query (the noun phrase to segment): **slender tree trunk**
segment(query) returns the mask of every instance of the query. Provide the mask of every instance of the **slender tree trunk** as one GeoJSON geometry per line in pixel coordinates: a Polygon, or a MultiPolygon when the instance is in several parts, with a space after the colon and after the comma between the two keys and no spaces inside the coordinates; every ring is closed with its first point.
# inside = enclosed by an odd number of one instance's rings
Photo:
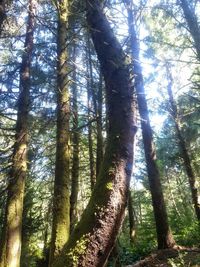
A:
{"type": "Polygon", "coordinates": [[[136,228],[135,213],[132,201],[131,191],[129,189],[128,205],[129,222],[129,228],[130,240],[130,244],[133,244],[135,240],[136,234],[136,228]]]}
{"type": "MultiPolygon", "coordinates": [[[[178,217],[181,218],[181,213],[180,213],[176,204],[176,202],[174,198],[174,194],[173,194],[171,186],[169,177],[167,168],[165,168],[165,175],[167,179],[169,192],[169,196],[171,200],[173,205],[173,209],[174,209],[178,217]]],[[[181,196],[181,194],[179,197],[180,200],[181,196]]]]}
{"type": "MultiPolygon", "coordinates": [[[[88,116],[88,121],[90,121],[92,116],[91,115],[93,111],[93,116],[97,117],[96,116],[96,101],[94,95],[94,90],[93,73],[91,59],[91,55],[90,40],[88,36],[88,40],[87,42],[88,46],[87,57],[87,72],[88,76],[87,89],[87,96],[88,116]]],[[[93,133],[92,129],[92,125],[90,122],[88,125],[88,137],[89,153],[90,171],[90,175],[91,189],[92,191],[96,182],[95,163],[94,155],[93,150],[93,136],[92,138],[93,133]]]]}
{"type": "MultiPolygon", "coordinates": [[[[90,122],[88,125],[88,139],[89,157],[90,173],[90,177],[91,189],[92,191],[96,182],[95,165],[94,155],[93,150],[93,146],[92,129],[92,125],[90,122]]],[[[91,105],[89,89],[88,87],[87,98],[88,96],[88,105],[87,103],[88,111],[88,123],[91,119],[91,105]]]]}
{"type": "Polygon", "coordinates": [[[102,132],[103,128],[102,123],[102,111],[103,97],[102,99],[103,93],[102,73],[100,72],[99,82],[99,86],[97,94],[97,146],[96,163],[96,175],[98,176],[103,159],[103,137],[102,132]]]}
{"type": "Polygon", "coordinates": [[[138,108],[141,120],[141,124],[143,140],[147,169],[151,194],[152,198],[153,208],[156,225],[158,248],[163,249],[173,247],[175,243],[168,223],[168,219],[161,184],[160,175],[156,161],[156,152],[153,141],[152,129],[151,129],[148,110],[144,87],[141,65],[139,59],[139,45],[134,24],[133,12],[132,5],[132,0],[124,0],[127,9],[128,15],[128,22],[132,56],[133,61],[134,83],[137,96],[138,108]]]}
{"type": "MultiPolygon", "coordinates": [[[[77,217],[76,210],[78,194],[79,182],[79,147],[80,135],[78,131],[78,107],[77,98],[78,98],[77,94],[76,73],[76,67],[74,67],[73,74],[72,96],[72,101],[73,121],[73,131],[72,135],[73,155],[72,161],[71,182],[71,187],[70,208],[70,227],[71,231],[73,230],[74,226],[77,221],[77,217]]],[[[76,44],[74,44],[73,53],[73,62],[77,61],[76,60],[76,44]]]]}
{"type": "Polygon", "coordinates": [[[112,263],[112,266],[115,267],[121,267],[122,265],[120,259],[119,243],[118,240],[117,240],[114,247],[113,248],[109,258],[112,263]]]}
{"type": "Polygon", "coordinates": [[[179,0],[180,5],[183,11],[185,19],[187,23],[189,31],[193,39],[194,43],[194,47],[196,51],[198,60],[200,61],[200,26],[198,22],[197,17],[194,10],[188,2],[188,0],[179,0]]]}
{"type": "Polygon", "coordinates": [[[16,126],[16,136],[12,161],[13,162],[8,184],[8,193],[4,226],[0,249],[0,267],[19,267],[20,263],[21,245],[22,216],[23,208],[23,203],[25,182],[27,171],[27,158],[28,136],[28,117],[30,97],[29,98],[30,86],[30,72],[33,44],[34,19],[35,13],[35,0],[29,0],[27,30],[24,48],[24,52],[20,69],[20,76],[19,95],[17,108],[18,110],[16,126]]]}
{"type": "Polygon", "coordinates": [[[81,219],[65,247],[58,260],[55,262],[54,267],[73,266],[102,267],[106,262],[110,252],[115,243],[124,215],[128,194],[129,181],[132,173],[133,153],[133,141],[136,130],[133,121],[133,114],[132,110],[133,96],[132,87],[130,82],[129,67],[127,63],[126,58],[119,43],[116,39],[98,1],[93,1],[92,5],[88,0],[87,5],[87,20],[100,63],[106,86],[106,92],[108,111],[108,118],[109,124],[107,145],[102,166],[89,203],[81,219]]]}
{"type": "Polygon", "coordinates": [[[67,71],[68,69],[67,62],[68,58],[66,46],[68,15],[68,0],[59,0],[57,3],[58,18],[57,33],[57,137],[55,177],[53,206],[53,213],[52,236],[50,248],[50,252],[49,267],[53,267],[53,262],[58,255],[69,238],[70,226],[70,171],[69,167],[70,163],[69,125],[70,113],[70,106],[67,71]]]}
{"type": "Polygon", "coordinates": [[[180,119],[179,118],[176,104],[173,95],[172,89],[173,79],[169,69],[169,67],[167,71],[168,75],[168,78],[169,82],[167,88],[168,91],[169,101],[171,109],[171,115],[174,121],[177,134],[177,137],[179,142],[179,146],[181,154],[182,160],[183,158],[184,165],[188,178],[191,192],[192,196],[192,199],[195,211],[196,216],[199,222],[200,222],[200,204],[198,196],[198,192],[197,183],[194,171],[192,167],[192,166],[189,154],[187,149],[186,144],[181,131],[180,119]]]}

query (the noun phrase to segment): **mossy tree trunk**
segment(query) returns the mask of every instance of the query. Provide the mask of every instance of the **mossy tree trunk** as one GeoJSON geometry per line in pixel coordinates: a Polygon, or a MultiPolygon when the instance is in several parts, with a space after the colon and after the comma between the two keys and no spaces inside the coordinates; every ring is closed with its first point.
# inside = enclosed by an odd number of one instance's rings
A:
{"type": "Polygon", "coordinates": [[[192,167],[191,161],[187,148],[184,138],[181,131],[181,125],[175,100],[174,99],[172,90],[173,80],[171,73],[169,68],[167,67],[168,80],[169,82],[167,88],[169,99],[171,115],[174,121],[180,150],[181,156],[183,160],[185,169],[187,174],[191,192],[192,196],[192,200],[194,207],[195,213],[198,220],[200,223],[200,204],[198,194],[197,181],[195,175],[195,173],[192,167]]]}
{"type": "MultiPolygon", "coordinates": [[[[76,78],[76,68],[74,65],[73,74],[72,95],[72,104],[73,124],[72,141],[73,151],[72,160],[71,181],[71,186],[70,207],[70,230],[72,231],[76,222],[77,222],[77,218],[76,209],[78,196],[79,180],[79,152],[80,134],[78,130],[78,100],[76,78]]],[[[74,42],[73,53],[73,57],[72,61],[76,63],[76,45],[74,42]]]]}
{"type": "Polygon", "coordinates": [[[50,250],[49,266],[51,267],[54,260],[60,253],[64,245],[67,241],[69,237],[70,227],[70,158],[69,129],[70,109],[68,72],[69,70],[67,63],[68,57],[66,46],[67,32],[67,28],[69,13],[69,0],[58,0],[57,5],[58,20],[57,29],[57,136],[56,140],[57,144],[56,149],[56,158],[55,177],[54,188],[53,211],[53,215],[52,232],[50,250]]]}
{"type": "Polygon", "coordinates": [[[198,60],[200,61],[200,27],[194,8],[193,8],[191,3],[188,2],[188,0],[179,0],[179,4],[181,7],[183,11],[184,16],[187,23],[188,28],[194,42],[194,47],[196,51],[198,60]]]}
{"type": "Polygon", "coordinates": [[[25,181],[27,173],[27,159],[28,137],[28,116],[30,100],[29,94],[30,90],[30,71],[33,46],[33,40],[35,8],[35,0],[29,0],[28,7],[28,17],[26,34],[23,57],[20,69],[20,73],[19,96],[17,106],[18,111],[17,116],[15,141],[12,162],[12,166],[8,183],[8,193],[4,226],[0,248],[0,267],[20,267],[21,243],[22,219],[23,205],[25,181]]]}
{"type": "Polygon", "coordinates": [[[133,92],[130,80],[129,69],[125,56],[119,43],[116,39],[98,1],[93,1],[92,5],[88,0],[87,5],[87,20],[91,33],[94,44],[101,66],[102,71],[105,81],[108,112],[108,139],[103,163],[88,205],[81,219],[63,250],[58,260],[54,263],[54,267],[73,266],[102,267],[106,262],[111,250],[115,243],[124,216],[124,212],[127,202],[129,182],[132,173],[133,153],[133,141],[135,133],[135,127],[133,119],[133,92]]]}
{"type": "Polygon", "coordinates": [[[134,84],[137,96],[138,108],[141,120],[141,124],[143,140],[147,169],[148,176],[151,194],[152,198],[153,208],[156,225],[158,248],[163,249],[173,247],[175,243],[168,223],[168,218],[166,209],[164,199],[161,183],[161,179],[158,167],[156,161],[156,151],[154,146],[153,139],[152,130],[150,124],[149,115],[145,93],[143,80],[142,71],[139,59],[139,44],[136,33],[133,14],[133,5],[132,0],[124,0],[125,5],[127,9],[128,17],[128,23],[130,39],[130,44],[133,62],[134,84]]]}

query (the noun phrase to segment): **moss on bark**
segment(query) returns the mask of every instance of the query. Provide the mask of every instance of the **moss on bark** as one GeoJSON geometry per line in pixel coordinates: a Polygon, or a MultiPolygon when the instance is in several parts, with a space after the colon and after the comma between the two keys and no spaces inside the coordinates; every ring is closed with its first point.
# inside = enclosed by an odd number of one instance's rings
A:
{"type": "Polygon", "coordinates": [[[53,267],[66,267],[85,266],[89,267],[104,266],[115,242],[116,237],[121,225],[124,215],[127,200],[129,181],[132,172],[133,152],[133,140],[135,132],[135,128],[133,122],[133,94],[130,79],[128,66],[126,63],[126,58],[110,27],[108,22],[102,11],[99,1],[93,1],[92,4],[88,1],[87,6],[87,19],[91,32],[96,51],[100,62],[106,85],[106,96],[108,111],[108,120],[109,120],[107,145],[102,166],[89,203],[81,219],[64,248],[61,254],[55,262],[53,267]]]}

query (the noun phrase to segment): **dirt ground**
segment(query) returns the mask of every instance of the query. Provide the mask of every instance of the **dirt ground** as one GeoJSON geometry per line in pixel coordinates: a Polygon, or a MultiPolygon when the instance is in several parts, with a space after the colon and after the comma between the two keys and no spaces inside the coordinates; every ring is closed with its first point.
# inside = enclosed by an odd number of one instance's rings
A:
{"type": "Polygon", "coordinates": [[[125,267],[200,267],[200,249],[198,248],[191,248],[177,247],[173,249],[171,249],[159,250],[154,252],[149,256],[144,259],[139,261],[133,265],[129,265],[125,267]]]}

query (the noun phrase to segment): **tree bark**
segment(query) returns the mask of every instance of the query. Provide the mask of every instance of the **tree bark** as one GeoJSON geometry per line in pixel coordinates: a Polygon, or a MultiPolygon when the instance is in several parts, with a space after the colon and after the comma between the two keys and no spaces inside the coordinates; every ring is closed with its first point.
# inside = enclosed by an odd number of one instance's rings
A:
{"type": "Polygon", "coordinates": [[[133,109],[132,105],[133,99],[133,95],[129,72],[129,67],[127,63],[126,58],[119,43],[116,39],[98,1],[87,2],[87,20],[91,33],[93,41],[100,63],[106,86],[106,94],[108,110],[108,118],[109,122],[108,131],[108,140],[102,167],[98,177],[88,205],[81,219],[63,250],[58,260],[55,262],[54,267],[73,266],[102,267],[106,262],[110,252],[115,243],[118,231],[119,231],[124,215],[128,194],[129,181],[132,173],[133,153],[133,141],[135,133],[135,126],[133,122],[133,109]]]}
{"type": "Polygon", "coordinates": [[[142,71],[139,59],[139,45],[138,40],[136,35],[135,24],[133,16],[132,0],[124,0],[127,9],[128,17],[128,23],[131,47],[132,58],[133,62],[134,84],[136,92],[139,112],[141,120],[142,135],[143,139],[144,148],[147,170],[151,194],[152,198],[153,208],[156,225],[157,239],[159,249],[163,249],[173,247],[175,243],[168,223],[168,218],[163,195],[159,170],[156,161],[156,152],[153,140],[152,130],[150,125],[149,114],[145,94],[143,78],[142,71]]]}
{"type": "Polygon", "coordinates": [[[12,166],[8,183],[8,191],[5,220],[0,249],[0,267],[20,267],[21,243],[22,219],[23,204],[25,181],[27,173],[27,159],[28,137],[28,119],[30,96],[30,72],[32,55],[33,45],[33,40],[35,9],[35,0],[29,0],[28,13],[28,17],[24,50],[20,71],[19,96],[17,106],[18,112],[17,114],[16,131],[14,148],[12,160],[12,166]]]}
{"type": "Polygon", "coordinates": [[[179,0],[180,5],[183,11],[186,22],[187,22],[188,28],[194,42],[194,47],[196,51],[198,60],[200,61],[200,27],[194,9],[189,5],[188,0],[179,0]]]}
{"type": "Polygon", "coordinates": [[[69,14],[68,15],[69,0],[59,0],[57,3],[58,20],[57,31],[57,136],[56,140],[57,144],[56,149],[56,158],[55,177],[54,188],[53,211],[52,237],[51,241],[50,250],[49,267],[53,266],[53,262],[58,255],[69,238],[70,226],[70,153],[69,123],[70,115],[70,105],[68,83],[68,68],[67,64],[68,56],[66,47],[67,31],[68,18],[69,14]]]}
{"type": "Polygon", "coordinates": [[[175,124],[176,131],[180,150],[182,159],[183,159],[185,169],[187,174],[191,192],[192,196],[192,200],[194,207],[195,213],[198,220],[200,223],[200,204],[199,200],[198,193],[197,183],[194,171],[192,167],[191,161],[190,158],[184,138],[181,131],[181,126],[176,104],[173,95],[172,89],[173,79],[171,74],[169,68],[167,68],[168,80],[169,82],[167,88],[168,93],[171,112],[170,112],[175,124]]]}

